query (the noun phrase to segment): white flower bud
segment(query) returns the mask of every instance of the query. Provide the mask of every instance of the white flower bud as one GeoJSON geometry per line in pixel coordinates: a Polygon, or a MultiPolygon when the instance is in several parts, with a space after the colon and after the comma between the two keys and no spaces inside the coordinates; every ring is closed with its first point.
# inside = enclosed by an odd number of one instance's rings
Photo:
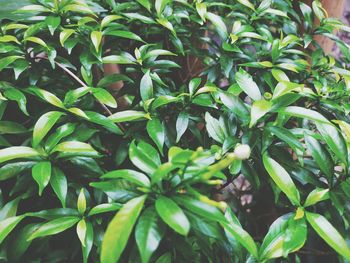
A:
{"type": "Polygon", "coordinates": [[[244,160],[249,158],[251,151],[249,145],[239,145],[235,148],[234,153],[237,159],[244,160]]]}

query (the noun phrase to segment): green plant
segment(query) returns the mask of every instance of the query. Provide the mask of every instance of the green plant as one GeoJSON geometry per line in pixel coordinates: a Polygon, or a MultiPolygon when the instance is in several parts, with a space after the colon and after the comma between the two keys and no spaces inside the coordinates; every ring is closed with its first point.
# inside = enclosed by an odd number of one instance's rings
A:
{"type": "Polygon", "coordinates": [[[285,262],[302,262],[321,256],[330,261],[336,258],[342,263],[350,259],[349,237],[350,203],[349,155],[350,133],[349,105],[350,72],[345,67],[350,61],[349,46],[334,35],[333,30],[350,30],[338,20],[329,18],[318,0],[310,7],[300,1],[282,0],[256,0],[194,1],[143,0],[131,1],[36,0],[14,11],[14,15],[2,14],[0,28],[0,176],[1,185],[0,236],[2,260],[9,262],[158,262],[264,262],[278,260],[285,262]],[[325,54],[313,39],[314,35],[322,35],[335,41],[342,53],[340,59],[325,54]],[[119,65],[121,72],[107,73],[109,64],[119,65]],[[110,87],[117,82],[123,87],[116,90],[110,87]]]}

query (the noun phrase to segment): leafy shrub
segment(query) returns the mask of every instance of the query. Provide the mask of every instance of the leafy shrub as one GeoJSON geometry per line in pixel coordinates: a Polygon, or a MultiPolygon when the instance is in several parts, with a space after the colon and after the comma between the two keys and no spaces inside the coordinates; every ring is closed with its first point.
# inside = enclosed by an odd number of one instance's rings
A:
{"type": "Polygon", "coordinates": [[[1,259],[8,262],[181,262],[263,262],[283,258],[287,262],[305,262],[322,255],[322,260],[350,260],[349,236],[350,202],[349,159],[350,127],[349,110],[350,72],[344,68],[350,60],[349,47],[333,34],[334,29],[350,31],[339,20],[328,18],[319,1],[313,1],[312,8],[301,2],[288,0],[258,0],[192,1],[145,0],[129,1],[36,0],[1,20],[0,53],[0,165],[1,194],[0,227],[1,259]],[[313,39],[314,35],[322,35],[333,39],[343,53],[339,59],[325,54],[313,39]],[[119,65],[121,71],[110,74],[109,65],[119,65]],[[112,89],[117,82],[119,89],[112,89]]]}

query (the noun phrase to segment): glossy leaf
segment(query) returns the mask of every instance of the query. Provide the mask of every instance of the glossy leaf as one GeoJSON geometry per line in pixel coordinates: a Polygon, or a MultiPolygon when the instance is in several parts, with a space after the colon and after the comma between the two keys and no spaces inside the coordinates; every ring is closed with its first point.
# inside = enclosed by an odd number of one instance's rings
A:
{"type": "Polygon", "coordinates": [[[11,147],[0,150],[0,163],[2,163],[10,160],[22,158],[28,158],[39,157],[40,155],[41,154],[37,151],[29,147],[21,146],[13,146],[15,147],[11,147]]]}
{"type": "Polygon", "coordinates": [[[184,112],[181,112],[178,117],[176,123],[176,129],[177,133],[176,142],[180,142],[179,141],[184,133],[185,133],[188,127],[189,122],[189,118],[188,113],[184,112]]]}
{"type": "Polygon", "coordinates": [[[160,164],[159,154],[157,152],[152,146],[144,142],[140,142],[137,146],[134,140],[130,145],[129,152],[129,157],[133,164],[141,170],[149,174],[153,173],[157,168],[160,164]]]}
{"type": "Polygon", "coordinates": [[[236,73],[236,80],[240,88],[252,99],[256,101],[262,100],[261,99],[262,97],[259,89],[257,85],[254,81],[251,75],[242,69],[240,69],[240,71],[236,73]]]}
{"type": "Polygon", "coordinates": [[[59,168],[53,167],[50,179],[50,184],[56,195],[60,201],[62,205],[63,208],[65,208],[66,204],[66,198],[68,190],[68,185],[66,176],[63,173],[59,168]]]}
{"type": "Polygon", "coordinates": [[[28,240],[32,240],[40,237],[44,237],[52,235],[55,235],[64,231],[68,229],[77,223],[80,219],[81,218],[69,216],[67,217],[63,217],[52,220],[45,223],[32,233],[32,234],[28,239],[28,240]]]}
{"type": "Polygon", "coordinates": [[[156,200],[155,206],[157,211],[157,212],[163,221],[168,225],[174,230],[180,234],[183,235],[187,235],[189,232],[190,228],[190,224],[186,216],[180,207],[172,200],[166,197],[162,196],[156,200]]]}
{"type": "Polygon", "coordinates": [[[140,214],[147,196],[145,195],[132,199],[125,204],[121,210],[117,213],[108,226],[102,242],[101,262],[106,263],[113,263],[118,261],[127,243],[128,239],[137,220],[140,214]]]}
{"type": "Polygon", "coordinates": [[[165,139],[165,132],[163,124],[162,124],[158,118],[153,118],[147,122],[147,127],[146,125],[147,131],[150,137],[154,142],[158,148],[160,152],[162,152],[165,139]]]}
{"type": "Polygon", "coordinates": [[[50,181],[51,176],[51,172],[52,166],[51,168],[51,163],[47,161],[43,162],[40,162],[33,166],[32,171],[32,175],[34,179],[38,184],[39,188],[39,195],[41,195],[44,189],[48,184],[50,181]]]}
{"type": "Polygon", "coordinates": [[[306,212],[306,216],[307,220],[313,228],[324,241],[345,258],[349,260],[350,260],[350,249],[348,245],[344,239],[334,227],[326,218],[321,215],[309,212],[306,212]]]}
{"type": "Polygon", "coordinates": [[[33,141],[32,143],[34,148],[38,146],[42,140],[50,130],[64,113],[56,111],[52,111],[45,114],[40,117],[36,123],[34,127],[33,136],[33,141]]]}
{"type": "Polygon", "coordinates": [[[263,156],[263,161],[265,168],[273,180],[276,184],[286,195],[294,205],[300,205],[300,194],[290,176],[286,170],[278,163],[270,157],[269,157],[266,152],[263,156]]]}
{"type": "Polygon", "coordinates": [[[147,176],[142,173],[132,170],[124,169],[122,170],[118,170],[109,172],[103,175],[101,178],[112,179],[116,179],[120,178],[124,179],[141,186],[148,187],[150,186],[150,182],[147,176]]]}
{"type": "Polygon", "coordinates": [[[19,223],[26,217],[23,216],[17,216],[13,217],[10,217],[0,221],[0,242],[1,244],[4,240],[16,226],[19,223]]]}
{"type": "Polygon", "coordinates": [[[160,223],[158,216],[156,212],[153,208],[147,208],[141,215],[135,229],[135,237],[136,241],[142,261],[143,262],[148,262],[153,253],[155,252],[158,247],[160,242],[163,237],[164,233],[164,229],[160,223]]]}

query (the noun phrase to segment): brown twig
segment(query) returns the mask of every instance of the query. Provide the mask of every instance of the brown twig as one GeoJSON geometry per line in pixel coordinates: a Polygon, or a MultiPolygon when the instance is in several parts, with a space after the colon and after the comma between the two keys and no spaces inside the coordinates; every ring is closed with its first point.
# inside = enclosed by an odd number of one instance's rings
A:
{"type": "MultiPolygon", "coordinates": [[[[70,70],[66,67],[60,63],[55,61],[55,64],[69,75],[78,82],[78,83],[84,87],[87,87],[87,85],[78,77],[70,70]]],[[[108,113],[109,117],[110,116],[113,114],[104,104],[97,100],[96,100],[100,106],[104,109],[104,111],[108,113]]],[[[122,124],[118,123],[116,123],[119,128],[124,132],[125,132],[125,129],[122,124]]],[[[48,60],[49,59],[45,56],[38,56],[35,58],[44,59],[48,60]]],[[[91,94],[91,91],[90,92],[91,94]]]]}

